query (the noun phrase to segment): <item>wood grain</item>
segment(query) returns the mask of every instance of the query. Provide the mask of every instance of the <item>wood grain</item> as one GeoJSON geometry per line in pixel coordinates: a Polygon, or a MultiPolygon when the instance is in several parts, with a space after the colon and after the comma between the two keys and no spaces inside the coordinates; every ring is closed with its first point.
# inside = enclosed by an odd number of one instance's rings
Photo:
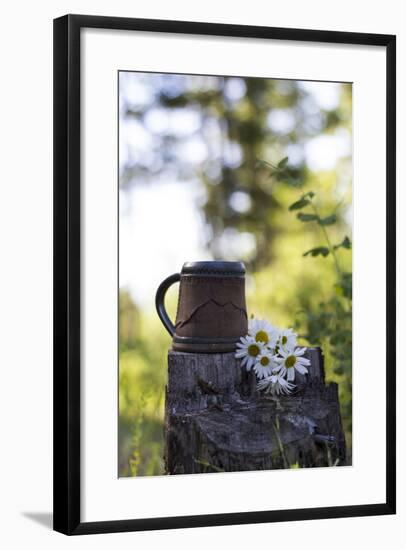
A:
{"type": "Polygon", "coordinates": [[[323,358],[320,348],[309,348],[305,354],[311,361],[308,375],[302,376],[296,373],[296,389],[293,395],[276,398],[257,392],[255,373],[246,371],[232,353],[214,354],[199,354],[170,351],[168,357],[168,383],[166,391],[165,424],[165,464],[167,474],[177,474],[230,471],[264,470],[293,467],[316,467],[346,464],[344,435],[341,422],[337,383],[325,384],[323,358]]]}

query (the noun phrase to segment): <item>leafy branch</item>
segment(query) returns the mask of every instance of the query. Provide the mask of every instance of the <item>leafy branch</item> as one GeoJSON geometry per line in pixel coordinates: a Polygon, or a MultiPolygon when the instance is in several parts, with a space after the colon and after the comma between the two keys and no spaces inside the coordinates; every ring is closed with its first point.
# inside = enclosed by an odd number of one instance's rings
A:
{"type": "Polygon", "coordinates": [[[338,259],[336,252],[339,248],[351,249],[351,242],[347,235],[341,243],[333,245],[328,232],[326,228],[337,223],[338,219],[336,213],[332,213],[325,217],[321,217],[319,210],[314,201],[315,194],[313,191],[309,191],[301,196],[301,198],[290,205],[288,210],[293,211],[301,210],[297,214],[297,219],[304,223],[311,222],[316,222],[320,227],[324,237],[325,242],[325,246],[318,246],[307,251],[302,255],[315,257],[320,255],[326,258],[330,253],[333,258],[336,270],[338,275],[341,276],[342,274],[338,259]],[[301,211],[306,208],[310,208],[311,213],[301,211]]]}
{"type": "Polygon", "coordinates": [[[274,179],[278,182],[282,182],[287,184],[292,187],[297,188],[302,187],[302,182],[298,179],[292,176],[293,171],[289,168],[288,163],[288,157],[284,157],[281,161],[279,161],[276,165],[267,161],[261,160],[259,159],[256,164],[257,168],[262,166],[269,170],[268,175],[269,177],[274,179]]]}

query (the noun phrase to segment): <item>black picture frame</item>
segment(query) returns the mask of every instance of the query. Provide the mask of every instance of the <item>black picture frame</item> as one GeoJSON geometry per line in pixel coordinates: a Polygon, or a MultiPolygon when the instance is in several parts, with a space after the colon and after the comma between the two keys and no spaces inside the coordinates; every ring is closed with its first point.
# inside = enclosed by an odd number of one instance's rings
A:
{"type": "Polygon", "coordinates": [[[371,34],[192,22],[75,15],[67,15],[54,20],[54,434],[54,529],[69,535],[257,523],[394,514],[396,509],[396,461],[395,374],[393,367],[396,363],[395,312],[396,296],[395,221],[396,115],[396,37],[392,35],[371,34]],[[386,337],[387,345],[386,362],[386,499],[383,503],[329,507],[155,518],[81,523],[80,516],[80,368],[81,251],[80,196],[80,32],[82,28],[93,28],[269,39],[386,47],[386,241],[387,245],[386,288],[386,337]]]}

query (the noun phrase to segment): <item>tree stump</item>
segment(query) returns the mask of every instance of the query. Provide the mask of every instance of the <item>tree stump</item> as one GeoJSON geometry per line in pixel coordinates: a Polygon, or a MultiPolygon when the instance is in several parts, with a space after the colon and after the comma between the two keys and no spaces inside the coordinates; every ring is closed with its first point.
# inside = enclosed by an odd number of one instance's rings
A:
{"type": "Polygon", "coordinates": [[[293,467],[313,467],[345,465],[345,442],[340,413],[337,383],[325,384],[323,356],[319,348],[308,348],[306,355],[311,361],[308,374],[304,376],[296,374],[294,393],[288,396],[273,397],[257,391],[255,372],[247,372],[233,353],[211,354],[199,354],[170,351],[168,357],[168,382],[166,390],[165,421],[165,465],[167,474],[179,474],[277,469],[293,467]]]}

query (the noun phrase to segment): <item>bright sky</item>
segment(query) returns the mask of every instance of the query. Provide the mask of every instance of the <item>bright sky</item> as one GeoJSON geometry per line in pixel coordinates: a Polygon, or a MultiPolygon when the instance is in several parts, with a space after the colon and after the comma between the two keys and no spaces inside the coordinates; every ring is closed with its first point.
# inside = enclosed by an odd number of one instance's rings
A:
{"type": "Polygon", "coordinates": [[[136,186],[127,192],[120,191],[120,219],[119,260],[120,288],[128,288],[137,304],[146,308],[153,308],[156,289],[162,280],[173,273],[179,272],[185,261],[211,259],[202,246],[200,238],[205,227],[194,202],[193,186],[189,187],[183,183],[166,182],[152,186],[144,185],[136,186]]]}

